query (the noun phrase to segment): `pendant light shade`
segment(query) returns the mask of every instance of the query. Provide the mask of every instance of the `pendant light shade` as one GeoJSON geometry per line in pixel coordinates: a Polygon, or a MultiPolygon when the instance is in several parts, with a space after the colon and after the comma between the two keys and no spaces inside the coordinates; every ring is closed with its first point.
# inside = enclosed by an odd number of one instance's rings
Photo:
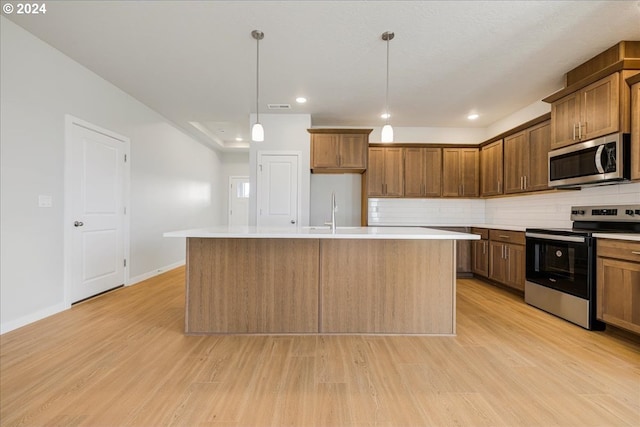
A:
{"type": "Polygon", "coordinates": [[[389,122],[389,116],[390,118],[389,109],[389,43],[394,37],[394,33],[387,31],[382,34],[382,40],[386,41],[386,93],[385,110],[386,124],[383,126],[381,134],[381,142],[393,142],[394,137],[393,133],[393,129],[389,122]]]}
{"type": "Polygon", "coordinates": [[[252,126],[251,137],[252,141],[259,142],[263,142],[264,140],[264,129],[262,125],[258,122],[257,122],[252,126]]]}
{"type": "Polygon", "coordinates": [[[381,133],[381,142],[385,143],[389,142],[393,142],[394,138],[392,125],[387,124],[383,126],[381,133]]]}
{"type": "Polygon", "coordinates": [[[252,125],[252,130],[251,135],[252,141],[259,142],[264,141],[264,130],[259,120],[259,55],[259,43],[264,37],[264,32],[257,30],[253,30],[250,35],[255,39],[257,44],[256,55],[256,123],[252,125]]]}

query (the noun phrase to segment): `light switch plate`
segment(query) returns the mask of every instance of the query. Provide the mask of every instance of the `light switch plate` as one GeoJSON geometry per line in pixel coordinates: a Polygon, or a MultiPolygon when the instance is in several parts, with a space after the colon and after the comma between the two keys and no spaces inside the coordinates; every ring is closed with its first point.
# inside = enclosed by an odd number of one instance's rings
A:
{"type": "Polygon", "coordinates": [[[48,195],[39,195],[38,198],[38,207],[41,207],[48,208],[52,207],[52,196],[48,195]]]}

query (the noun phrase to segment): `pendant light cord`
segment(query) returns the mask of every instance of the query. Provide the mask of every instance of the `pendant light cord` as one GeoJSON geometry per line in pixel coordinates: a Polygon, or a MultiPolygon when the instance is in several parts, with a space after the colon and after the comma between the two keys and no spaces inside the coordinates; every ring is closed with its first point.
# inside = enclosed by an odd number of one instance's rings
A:
{"type": "Polygon", "coordinates": [[[386,44],[387,44],[386,49],[387,47],[386,58],[386,124],[390,123],[389,122],[389,40],[390,42],[389,37],[387,37],[386,44]]]}
{"type": "Polygon", "coordinates": [[[256,122],[259,123],[259,112],[258,108],[259,104],[259,45],[260,39],[256,37],[257,43],[257,48],[256,52],[257,52],[256,58],[257,58],[256,62],[257,66],[256,77],[256,122]]]}

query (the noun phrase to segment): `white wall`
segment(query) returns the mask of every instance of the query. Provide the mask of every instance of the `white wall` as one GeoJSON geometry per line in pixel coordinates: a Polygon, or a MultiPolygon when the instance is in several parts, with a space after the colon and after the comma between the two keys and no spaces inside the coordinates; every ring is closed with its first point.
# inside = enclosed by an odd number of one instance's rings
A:
{"type": "MultiPolygon", "coordinates": [[[[299,184],[301,189],[301,201],[302,210],[299,214],[298,225],[309,225],[310,189],[310,137],[308,131],[312,122],[309,114],[260,114],[260,121],[264,128],[265,140],[261,142],[251,142],[249,153],[250,189],[256,189],[257,163],[258,151],[297,151],[301,153],[299,166],[301,171],[301,180],[299,184]]],[[[255,226],[257,219],[257,204],[256,191],[250,191],[249,223],[255,226]]],[[[250,124],[255,123],[255,114],[250,115],[250,124]]]]}
{"type": "Polygon", "coordinates": [[[483,140],[487,140],[536,118],[541,116],[551,111],[551,104],[541,101],[537,101],[532,104],[502,119],[497,121],[486,128],[486,136],[483,140]]]}
{"type": "Polygon", "coordinates": [[[336,204],[338,208],[336,215],[336,220],[337,226],[360,226],[361,222],[361,174],[311,174],[311,186],[310,225],[322,225],[331,219],[331,195],[334,191],[336,195],[336,204]]]}
{"type": "Polygon", "coordinates": [[[65,114],[69,114],[127,137],[131,139],[131,203],[130,208],[131,248],[129,276],[135,278],[147,277],[184,260],[184,240],[162,238],[163,231],[221,223],[220,207],[214,201],[220,200],[220,156],[181,132],[155,112],[5,18],[0,16],[1,138],[0,152],[1,158],[0,264],[0,331],[5,332],[64,309],[63,236],[65,114]],[[37,208],[38,195],[52,195],[53,208],[37,208]]]}

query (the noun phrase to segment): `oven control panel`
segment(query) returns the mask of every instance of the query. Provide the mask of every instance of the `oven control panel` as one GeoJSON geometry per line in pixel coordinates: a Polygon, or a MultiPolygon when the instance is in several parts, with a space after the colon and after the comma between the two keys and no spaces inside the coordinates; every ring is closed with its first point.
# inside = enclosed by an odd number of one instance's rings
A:
{"type": "Polygon", "coordinates": [[[575,206],[571,208],[571,221],[597,221],[620,222],[640,222],[640,205],[614,205],[612,206],[575,206]]]}

